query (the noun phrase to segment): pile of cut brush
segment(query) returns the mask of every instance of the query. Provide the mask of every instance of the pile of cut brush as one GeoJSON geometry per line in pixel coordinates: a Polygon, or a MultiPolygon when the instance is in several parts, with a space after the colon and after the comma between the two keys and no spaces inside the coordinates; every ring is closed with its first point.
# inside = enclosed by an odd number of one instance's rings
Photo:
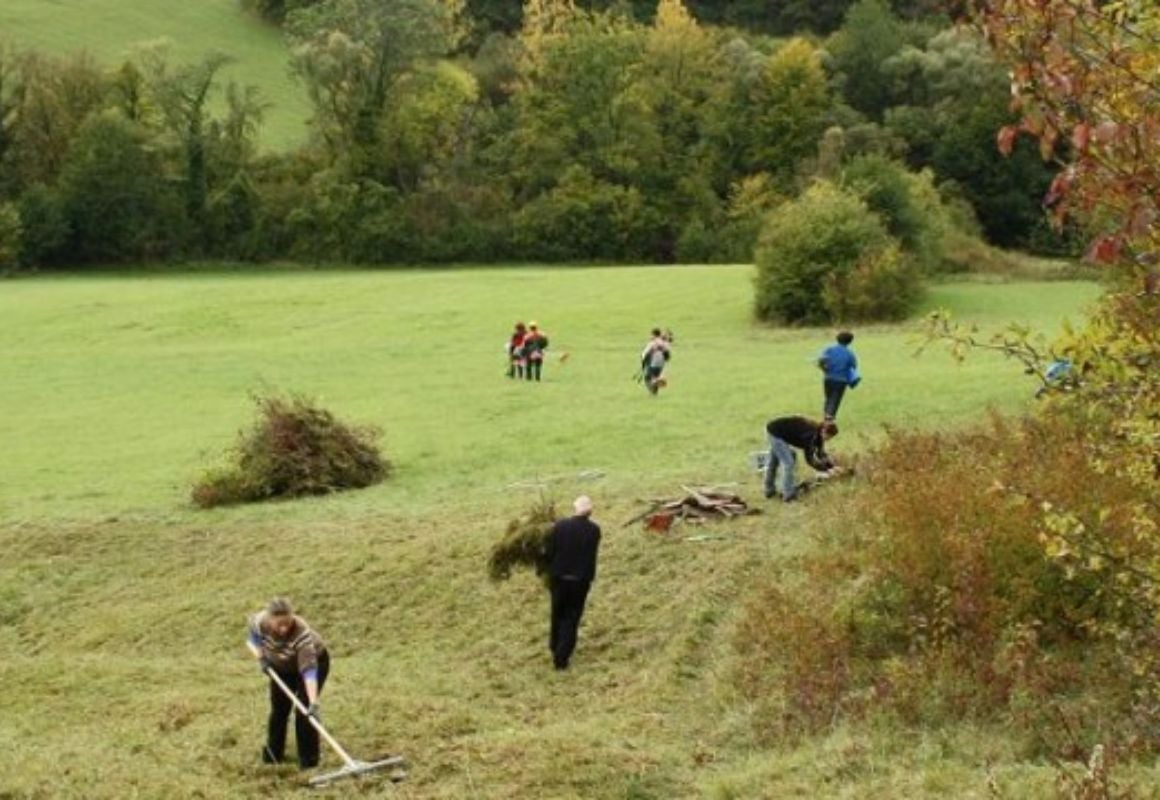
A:
{"type": "Polygon", "coordinates": [[[540,500],[528,509],[524,515],[510,521],[504,536],[492,549],[488,564],[489,577],[494,581],[504,581],[510,577],[514,568],[521,567],[532,569],[546,583],[549,565],[547,559],[547,541],[553,525],[558,518],[553,502],[546,500],[540,500]]]}
{"type": "Polygon", "coordinates": [[[681,486],[684,496],[673,499],[652,499],[649,509],[627,521],[625,527],[642,520],[648,530],[666,531],[677,521],[699,524],[707,520],[731,518],[760,513],[760,509],[749,507],[743,498],[734,493],[721,490],[716,487],[696,487],[681,486]]]}

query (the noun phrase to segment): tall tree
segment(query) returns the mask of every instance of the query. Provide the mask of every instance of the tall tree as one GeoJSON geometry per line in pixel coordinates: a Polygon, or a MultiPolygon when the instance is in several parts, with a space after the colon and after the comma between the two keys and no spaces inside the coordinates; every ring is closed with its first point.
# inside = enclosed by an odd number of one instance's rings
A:
{"type": "Polygon", "coordinates": [[[711,214],[717,204],[704,135],[704,124],[716,83],[723,78],[721,61],[712,35],[697,23],[681,0],[661,0],[656,9],[655,21],[647,32],[641,60],[635,71],[634,84],[630,91],[642,101],[653,137],[648,141],[656,145],[652,154],[642,154],[642,168],[638,181],[650,205],[660,211],[663,227],[660,257],[664,260],[674,259],[676,236],[691,214],[711,214]]]}
{"type": "Polygon", "coordinates": [[[794,38],[767,59],[749,93],[754,112],[749,172],[767,171],[785,176],[791,174],[801,159],[814,154],[826,125],[825,116],[831,105],[826,77],[818,50],[804,39],[794,38]]]}
{"type": "Polygon", "coordinates": [[[640,60],[644,42],[642,29],[620,16],[570,11],[568,0],[543,0],[544,16],[536,17],[529,2],[522,39],[524,48],[519,90],[516,95],[517,126],[513,133],[512,172],[520,195],[526,199],[552,187],[570,166],[581,165],[599,180],[620,183],[629,182],[640,167],[640,152],[654,152],[642,102],[629,91],[634,67],[640,60]]]}
{"type": "Polygon", "coordinates": [[[358,177],[375,177],[380,168],[375,157],[383,141],[382,125],[393,83],[417,61],[446,55],[458,41],[461,4],[455,0],[326,0],[316,5],[292,12],[287,18],[287,29],[292,45],[292,68],[304,82],[314,107],[313,126],[333,158],[358,177]]]}
{"type": "Polygon", "coordinates": [[[848,105],[879,121],[885,109],[892,104],[892,86],[888,75],[884,72],[883,65],[904,47],[905,41],[901,25],[884,0],[860,0],[847,11],[842,28],[834,37],[830,45],[835,65],[843,77],[843,94],[848,105]]]}
{"type": "Polygon", "coordinates": [[[168,129],[179,141],[184,169],[184,191],[187,217],[198,229],[203,225],[209,188],[209,169],[207,161],[207,139],[208,105],[219,71],[233,60],[224,54],[210,53],[191,64],[174,67],[170,64],[164,51],[150,50],[143,54],[153,96],[168,129]]]}

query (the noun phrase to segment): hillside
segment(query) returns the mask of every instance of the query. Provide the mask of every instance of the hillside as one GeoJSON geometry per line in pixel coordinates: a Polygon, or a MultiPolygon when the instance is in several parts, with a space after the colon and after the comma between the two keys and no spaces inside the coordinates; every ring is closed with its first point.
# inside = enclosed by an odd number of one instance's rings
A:
{"type": "MultiPolygon", "coordinates": [[[[323,796],[431,798],[982,797],[991,779],[1011,797],[1049,796],[1056,776],[999,731],[958,725],[935,731],[862,731],[839,724],[817,739],[763,742],[732,686],[734,626],[755,576],[788,572],[843,519],[843,488],[707,531],[722,538],[658,537],[621,524],[639,510],[639,500],[692,482],[735,481],[751,499],[759,494],[744,455],[759,446],[764,418],[781,411],[810,411],[821,397],[811,359],[828,332],[754,328],[746,311],[749,268],[315,273],[60,278],[12,282],[0,298],[4,352],[0,437],[7,443],[0,548],[0,635],[7,648],[0,676],[12,690],[0,727],[0,795],[8,797],[192,797],[291,796],[299,774],[258,765],[266,689],[241,647],[244,616],[273,594],[290,594],[331,642],[336,661],[324,698],[327,723],[358,757],[404,752],[413,764],[407,783],[340,787],[323,796]],[[187,506],[185,490],[198,467],[214,462],[248,415],[245,392],[267,386],[309,391],[345,417],[381,424],[399,475],[373,490],[315,500],[198,513],[187,506]],[[537,481],[562,502],[582,489],[594,495],[607,538],[573,670],[555,675],[545,653],[546,600],[530,575],[497,586],[485,580],[485,556],[507,521],[538,496],[537,481]],[[500,344],[512,320],[532,314],[571,358],[552,361],[542,385],[515,385],[502,377],[500,344]],[[670,387],[655,401],[630,380],[637,347],[655,318],[678,333],[670,387]]],[[[986,403],[1012,410],[1027,406],[1031,388],[999,360],[977,359],[960,368],[939,354],[915,360],[906,329],[882,325],[858,330],[866,383],[847,400],[837,453],[861,450],[882,424],[960,425],[978,417],[986,403]]],[[[1016,315],[1044,330],[1077,313],[1097,291],[1087,283],[937,285],[928,299],[989,327],[1016,315]]]]}
{"type": "Polygon", "coordinates": [[[194,3],[171,0],[130,1],[116,0],[6,0],[0,6],[0,39],[18,48],[34,48],[61,55],[87,51],[103,63],[116,64],[140,44],[163,39],[170,40],[175,60],[192,61],[211,51],[225,53],[235,61],[223,71],[223,80],[257,85],[269,107],[258,137],[263,147],[281,151],[301,144],[306,137],[305,121],[311,112],[305,92],[289,75],[288,54],[280,32],[241,13],[237,0],[200,0],[194,3]]]}

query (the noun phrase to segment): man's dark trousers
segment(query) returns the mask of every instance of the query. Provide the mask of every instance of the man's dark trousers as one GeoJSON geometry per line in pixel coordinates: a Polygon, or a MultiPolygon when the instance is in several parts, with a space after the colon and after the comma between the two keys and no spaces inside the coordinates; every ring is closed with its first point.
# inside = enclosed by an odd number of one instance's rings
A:
{"type": "MultiPolygon", "coordinates": [[[[294,707],[291,701],[271,679],[270,684],[271,711],[268,720],[268,736],[263,758],[267,763],[277,763],[283,761],[289,716],[294,707]]],[[[319,736],[312,724],[299,710],[295,712],[295,733],[299,765],[304,769],[317,766],[320,757],[319,736]]],[[[278,672],[279,676],[304,705],[309,705],[304,681],[298,671],[290,673],[278,672]]],[[[317,670],[318,691],[320,695],[329,670],[329,654],[324,652],[319,655],[317,670]]]]}
{"type": "Polygon", "coordinates": [[[845,381],[826,379],[823,381],[824,387],[824,414],[825,418],[832,420],[836,419],[841,401],[848,385],[845,381]]]}
{"type": "Polygon", "coordinates": [[[551,620],[549,645],[556,669],[566,669],[576,645],[579,625],[582,617],[591,583],[566,577],[558,577],[551,580],[551,620]]]}

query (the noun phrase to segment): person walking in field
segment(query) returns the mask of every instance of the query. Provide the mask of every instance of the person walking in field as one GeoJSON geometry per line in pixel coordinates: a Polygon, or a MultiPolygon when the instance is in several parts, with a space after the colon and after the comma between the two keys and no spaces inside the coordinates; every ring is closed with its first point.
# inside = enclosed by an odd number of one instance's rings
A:
{"type": "MultiPolygon", "coordinates": [[[[273,670],[308,709],[310,716],[319,717],[319,698],[328,675],[330,659],[324,642],[305,620],[295,614],[291,603],[282,597],[270,601],[264,609],[250,618],[247,647],[258,661],[264,676],[273,670]]],[[[270,710],[267,728],[267,742],[261,754],[264,763],[281,763],[284,757],[288,722],[293,703],[271,679],[269,683],[270,710]]],[[[319,735],[311,723],[300,711],[295,713],[295,734],[299,767],[303,769],[315,768],[319,761],[319,735]]]]}
{"type": "Polygon", "coordinates": [[[764,481],[764,493],[766,498],[772,498],[777,492],[777,473],[782,472],[781,498],[788,503],[796,498],[798,490],[794,476],[796,457],[795,448],[802,450],[808,464],[825,477],[836,476],[840,470],[825,450],[825,442],[837,436],[839,427],[831,420],[825,420],[819,423],[801,416],[789,416],[774,419],[767,423],[766,430],[770,448],[764,481]]]}
{"type": "Polygon", "coordinates": [[[651,333],[651,337],[641,354],[641,373],[645,387],[650,394],[655,396],[667,384],[663,374],[666,365],[671,356],[671,350],[669,338],[664,335],[659,328],[654,328],[651,333]]]}
{"type": "Polygon", "coordinates": [[[817,362],[818,366],[824,372],[823,387],[824,400],[823,409],[824,417],[829,420],[836,420],[841,401],[847,388],[855,388],[860,381],[857,358],[849,346],[855,337],[852,332],[844,330],[838,333],[835,344],[829,346],[822,353],[817,362]]]}
{"type": "Polygon", "coordinates": [[[527,333],[527,329],[523,322],[517,322],[506,347],[509,361],[507,374],[508,378],[523,379],[526,363],[524,351],[524,343],[527,333]]]}
{"type": "Polygon", "coordinates": [[[523,343],[523,348],[526,360],[525,372],[527,380],[540,381],[542,366],[544,358],[544,352],[548,347],[548,338],[538,327],[535,321],[529,323],[528,330],[523,343]]]}
{"type": "Polygon", "coordinates": [[[588,496],[579,496],[573,503],[574,515],[555,522],[549,536],[546,555],[549,566],[549,583],[551,594],[551,613],[549,646],[556,670],[567,670],[578,639],[578,629],[584,612],[589,591],[596,574],[597,557],[601,538],[601,529],[591,519],[593,504],[588,496]]]}

